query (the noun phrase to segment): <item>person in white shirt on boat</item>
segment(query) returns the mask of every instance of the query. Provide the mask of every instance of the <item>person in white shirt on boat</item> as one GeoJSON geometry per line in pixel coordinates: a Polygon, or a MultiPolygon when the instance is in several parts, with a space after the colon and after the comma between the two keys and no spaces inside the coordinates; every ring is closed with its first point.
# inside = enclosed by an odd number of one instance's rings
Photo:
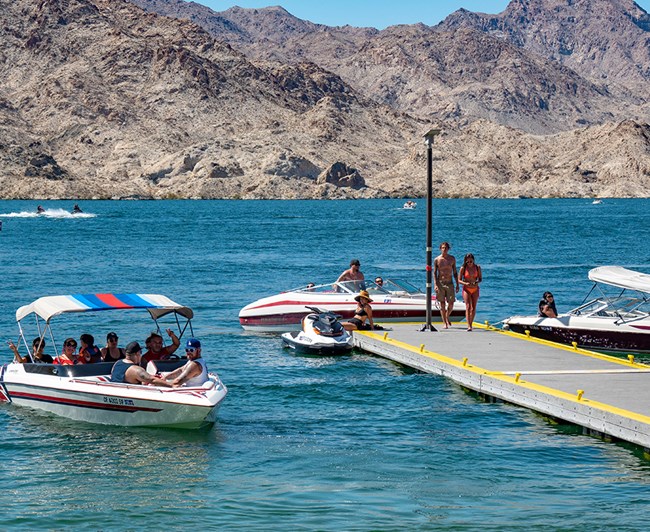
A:
{"type": "Polygon", "coordinates": [[[140,366],[142,355],[142,350],[138,342],[133,341],[127,345],[125,351],[125,358],[117,361],[113,366],[111,373],[111,381],[114,382],[134,384],[149,384],[157,386],[172,387],[172,384],[163,379],[157,377],[148,373],[145,369],[140,366]]]}
{"type": "Polygon", "coordinates": [[[199,340],[194,338],[189,338],[186,344],[186,355],[188,362],[183,366],[165,375],[165,379],[172,382],[173,387],[178,387],[184,385],[188,387],[193,387],[202,386],[208,379],[208,371],[206,362],[201,356],[201,344],[199,340]]]}

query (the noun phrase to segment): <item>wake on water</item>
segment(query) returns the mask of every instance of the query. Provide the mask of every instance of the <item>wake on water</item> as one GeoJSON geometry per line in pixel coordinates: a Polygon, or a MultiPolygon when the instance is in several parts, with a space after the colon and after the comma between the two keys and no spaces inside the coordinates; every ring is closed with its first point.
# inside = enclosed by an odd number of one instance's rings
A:
{"type": "Polygon", "coordinates": [[[79,218],[93,218],[97,216],[96,214],[83,212],[74,214],[63,209],[47,209],[41,213],[24,211],[7,213],[7,214],[0,213],[0,217],[27,218],[40,218],[40,217],[61,219],[70,218],[78,219],[79,218]]]}

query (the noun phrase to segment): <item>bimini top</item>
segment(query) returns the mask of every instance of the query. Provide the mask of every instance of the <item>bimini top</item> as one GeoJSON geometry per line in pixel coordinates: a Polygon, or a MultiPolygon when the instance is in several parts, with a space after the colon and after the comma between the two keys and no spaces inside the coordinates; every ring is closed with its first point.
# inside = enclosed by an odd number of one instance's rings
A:
{"type": "Polygon", "coordinates": [[[644,292],[650,294],[650,274],[646,274],[627,269],[619,266],[603,266],[590,270],[588,276],[591,281],[602,283],[621,288],[644,292]]]}
{"type": "Polygon", "coordinates": [[[193,318],[193,312],[189,307],[181,306],[165,296],[156,294],[73,294],[71,295],[48,296],[39,298],[32,303],[21,307],[16,312],[16,320],[20,321],[28,315],[34,313],[47,322],[53,317],[63,313],[88,312],[111,310],[140,309],[147,309],[154,320],[174,311],[189,320],[193,318]]]}

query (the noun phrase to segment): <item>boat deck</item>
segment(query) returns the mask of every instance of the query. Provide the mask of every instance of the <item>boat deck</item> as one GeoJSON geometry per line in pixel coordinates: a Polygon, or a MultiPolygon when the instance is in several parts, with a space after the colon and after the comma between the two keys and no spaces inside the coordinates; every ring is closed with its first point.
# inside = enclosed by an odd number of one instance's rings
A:
{"type": "Polygon", "coordinates": [[[433,324],[438,331],[419,332],[420,324],[398,324],[388,331],[354,331],[355,347],[419,370],[444,376],[465,387],[485,396],[502,400],[531,409],[550,417],[576,424],[605,439],[618,439],[643,447],[647,453],[650,449],[650,366],[637,363],[632,359],[616,358],[537,339],[487,326],[476,324],[470,333],[464,327],[454,324],[451,329],[443,330],[440,324],[433,324]]]}

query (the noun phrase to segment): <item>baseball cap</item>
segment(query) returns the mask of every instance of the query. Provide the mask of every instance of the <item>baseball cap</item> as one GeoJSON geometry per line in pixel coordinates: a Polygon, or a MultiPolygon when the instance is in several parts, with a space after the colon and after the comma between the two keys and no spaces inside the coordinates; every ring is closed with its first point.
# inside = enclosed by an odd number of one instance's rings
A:
{"type": "Polygon", "coordinates": [[[201,346],[201,344],[199,340],[194,338],[189,338],[191,339],[188,339],[186,344],[186,348],[191,348],[189,347],[196,348],[200,348],[201,346]]]}
{"type": "Polygon", "coordinates": [[[138,342],[134,341],[132,342],[131,342],[126,346],[125,350],[127,354],[132,354],[136,353],[141,350],[141,348],[138,342]]]}

